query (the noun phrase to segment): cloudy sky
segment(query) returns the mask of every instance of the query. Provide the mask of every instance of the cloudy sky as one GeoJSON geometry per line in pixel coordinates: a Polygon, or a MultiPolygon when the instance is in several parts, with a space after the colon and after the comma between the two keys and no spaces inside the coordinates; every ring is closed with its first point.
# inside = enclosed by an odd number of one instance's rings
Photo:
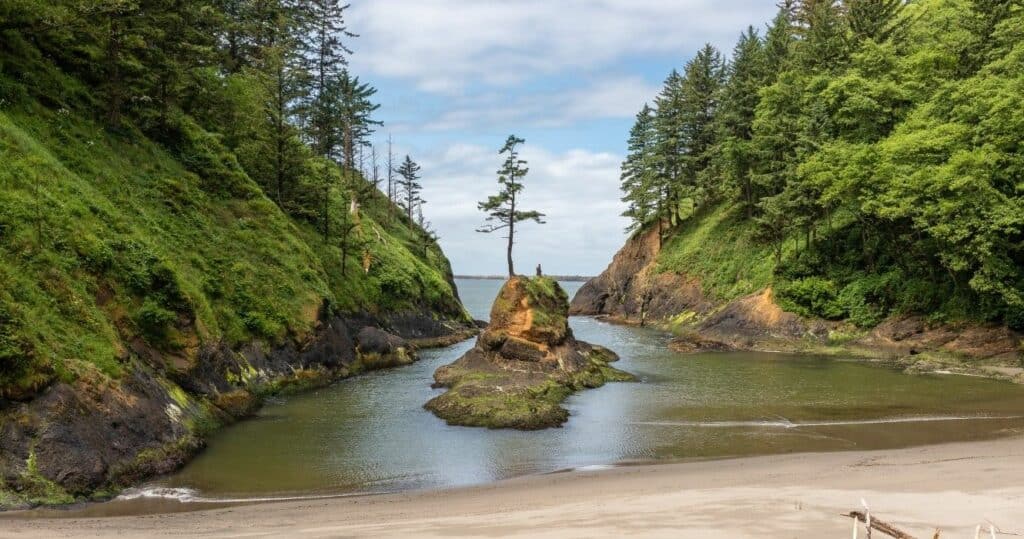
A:
{"type": "Polygon", "coordinates": [[[475,204],[497,190],[495,172],[502,162],[497,152],[512,132],[528,140],[522,156],[530,162],[523,204],[547,214],[547,225],[524,224],[517,234],[515,257],[518,272],[529,272],[540,262],[547,273],[597,275],[625,240],[617,176],[635,111],[657,94],[662,80],[707,41],[728,52],[740,32],[750,24],[761,29],[776,10],[774,0],[353,0],[348,16],[350,28],[361,36],[351,42],[353,71],[378,88],[379,118],[385,122],[375,138],[379,146],[392,134],[397,154],[410,154],[422,167],[426,211],[457,274],[502,274],[505,269],[504,241],[499,233],[488,235],[474,232],[484,219],[475,204]]]}

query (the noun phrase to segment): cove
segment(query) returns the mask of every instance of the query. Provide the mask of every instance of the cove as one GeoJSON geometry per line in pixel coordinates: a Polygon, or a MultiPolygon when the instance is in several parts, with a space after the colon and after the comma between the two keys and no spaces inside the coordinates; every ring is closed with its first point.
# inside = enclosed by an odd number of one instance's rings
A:
{"type": "MultiPolygon", "coordinates": [[[[532,432],[451,427],[422,408],[424,403],[441,392],[430,387],[434,370],[465,353],[473,341],[421,353],[421,360],[411,366],[359,376],[316,391],[271,401],[254,417],[213,436],[207,449],[181,471],[126,493],[126,498],[142,494],[205,501],[365,493],[478,484],[515,476],[632,462],[796,452],[886,448],[997,437],[1024,431],[1024,387],[981,378],[935,375],[907,375],[889,367],[833,358],[755,353],[724,353],[683,356],[667,350],[668,335],[647,329],[612,325],[590,318],[572,318],[571,325],[578,338],[613,349],[623,358],[615,366],[638,376],[641,382],[612,384],[572,396],[566,403],[572,417],[563,428],[532,432]]],[[[501,281],[458,280],[461,298],[476,318],[485,318],[501,281]]],[[[580,283],[562,283],[571,297],[580,283]]]]}

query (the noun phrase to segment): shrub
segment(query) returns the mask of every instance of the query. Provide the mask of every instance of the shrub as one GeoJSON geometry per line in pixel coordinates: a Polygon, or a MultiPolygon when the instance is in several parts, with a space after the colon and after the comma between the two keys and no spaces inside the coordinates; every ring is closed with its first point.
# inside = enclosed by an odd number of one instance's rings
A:
{"type": "Polygon", "coordinates": [[[847,313],[850,321],[860,327],[872,327],[882,322],[890,312],[890,301],[894,296],[894,285],[898,284],[898,274],[894,272],[883,274],[863,275],[854,279],[839,292],[838,302],[847,313]]]}
{"type": "Polygon", "coordinates": [[[1019,330],[1024,330],[1024,305],[1011,305],[1006,308],[1004,316],[1004,320],[1007,326],[1008,326],[1012,329],[1019,330]]]}
{"type": "Polygon", "coordinates": [[[791,281],[781,284],[777,291],[777,295],[785,308],[804,316],[814,316],[829,319],[840,319],[845,317],[846,311],[837,300],[837,287],[833,281],[820,277],[807,277],[791,281]]]}
{"type": "Polygon", "coordinates": [[[23,337],[23,321],[16,311],[4,304],[0,304],[0,389],[10,386],[19,386],[21,381],[32,370],[34,351],[32,345],[23,337]]]}
{"type": "Polygon", "coordinates": [[[156,299],[151,297],[147,297],[135,315],[135,321],[140,330],[147,336],[159,340],[164,339],[167,335],[168,326],[177,318],[176,313],[166,308],[156,299]]]}

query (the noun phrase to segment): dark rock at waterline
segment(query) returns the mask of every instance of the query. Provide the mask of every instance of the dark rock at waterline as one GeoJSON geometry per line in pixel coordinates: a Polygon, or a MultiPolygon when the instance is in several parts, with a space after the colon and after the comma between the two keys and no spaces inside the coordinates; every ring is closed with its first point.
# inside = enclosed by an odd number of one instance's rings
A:
{"type": "Polygon", "coordinates": [[[401,348],[406,348],[409,346],[406,340],[373,326],[366,326],[360,330],[357,336],[358,350],[362,353],[390,354],[401,348]]]}
{"type": "Polygon", "coordinates": [[[414,349],[409,342],[402,338],[372,326],[368,326],[361,329],[357,336],[357,354],[363,365],[368,368],[381,368],[387,366],[397,366],[412,363],[416,358],[414,349]]]}
{"type": "Polygon", "coordinates": [[[476,346],[455,362],[436,370],[434,387],[448,387],[446,393],[429,401],[425,407],[449,423],[458,425],[531,430],[559,426],[568,419],[568,412],[559,404],[572,393],[581,389],[597,387],[609,381],[633,381],[632,375],[610,367],[608,363],[619,359],[612,351],[574,339],[568,324],[568,298],[557,282],[548,278],[513,277],[504,285],[492,307],[491,322],[477,340],[476,346]]]}
{"type": "Polygon", "coordinates": [[[416,315],[410,311],[392,318],[363,316],[323,320],[315,334],[304,342],[288,341],[275,347],[256,342],[234,349],[220,342],[203,346],[190,358],[164,356],[149,347],[140,348],[141,353],[125,354],[125,375],[114,379],[86,370],[74,373],[75,381],[55,383],[25,402],[5,400],[0,413],[0,509],[46,504],[62,504],[112,491],[179,468],[203,446],[206,436],[216,427],[254,413],[264,394],[324,385],[359,371],[408,363],[415,356],[407,337],[449,341],[468,337],[477,330],[469,325],[439,319],[428,310],[416,315]]]}

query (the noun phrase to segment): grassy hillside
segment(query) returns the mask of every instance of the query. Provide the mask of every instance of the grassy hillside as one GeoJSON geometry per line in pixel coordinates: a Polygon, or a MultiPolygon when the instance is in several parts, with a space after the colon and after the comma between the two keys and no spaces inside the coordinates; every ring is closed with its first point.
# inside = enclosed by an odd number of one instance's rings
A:
{"type": "MultiPolygon", "coordinates": [[[[346,274],[341,274],[340,249],[334,242],[325,244],[310,224],[285,215],[239,167],[231,154],[213,137],[183,117],[180,150],[177,157],[132,129],[114,133],[93,122],[86,111],[69,102],[46,106],[28,95],[15,102],[0,100],[0,200],[0,391],[9,398],[30,394],[57,378],[71,380],[82,368],[95,369],[112,378],[122,374],[132,341],[138,338],[168,354],[190,358],[204,344],[222,340],[233,346],[256,339],[274,343],[290,339],[301,342],[313,329],[323,306],[330,312],[390,312],[422,306],[431,306],[445,316],[463,316],[447,278],[451,269],[436,244],[431,242],[423,253],[422,231],[394,216],[383,196],[364,202],[355,234],[365,239],[366,248],[350,254],[346,274]]],[[[74,89],[74,82],[51,72],[56,80],[74,89]]]]}
{"type": "Polygon", "coordinates": [[[1024,120],[1024,46],[1019,29],[1024,21],[1024,8],[1017,2],[981,2],[970,0],[927,0],[854,9],[843,2],[794,2],[781,9],[765,31],[744,31],[729,59],[711,46],[703,47],[683,69],[670,74],[661,93],[638,114],[623,167],[623,187],[633,227],[643,230],[666,227],[658,268],[699,278],[707,296],[721,302],[771,286],[785,309],[806,316],[849,321],[861,327],[875,326],[891,315],[924,314],[935,322],[990,322],[1016,329],[1024,328],[1024,187],[1020,135],[1024,120]]]}

